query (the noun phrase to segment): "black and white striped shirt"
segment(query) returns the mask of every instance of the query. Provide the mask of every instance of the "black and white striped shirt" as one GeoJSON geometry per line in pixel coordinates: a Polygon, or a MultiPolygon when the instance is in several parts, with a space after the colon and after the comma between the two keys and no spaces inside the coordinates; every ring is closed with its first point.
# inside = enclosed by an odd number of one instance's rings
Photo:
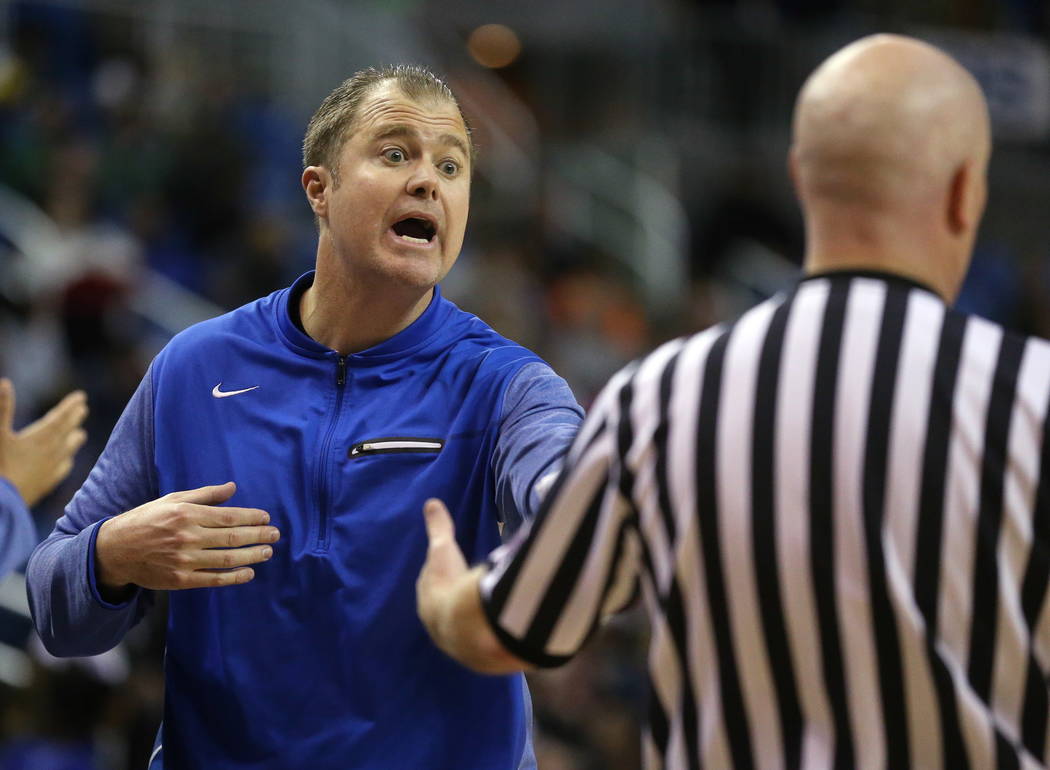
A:
{"type": "Polygon", "coordinates": [[[493,555],[481,586],[486,613],[508,650],[537,665],[555,665],[575,653],[604,617],[624,605],[641,585],[652,627],[648,669],[652,692],[644,752],[648,768],[1036,768],[1047,759],[1050,614],[1045,608],[1050,563],[1050,444],[1044,442],[1050,397],[1050,343],[1009,334],[991,322],[949,310],[935,294],[905,280],[878,274],[840,273],[808,278],[793,291],[754,308],[737,321],[663,346],[614,377],[595,404],[535,525],[493,555]]]}

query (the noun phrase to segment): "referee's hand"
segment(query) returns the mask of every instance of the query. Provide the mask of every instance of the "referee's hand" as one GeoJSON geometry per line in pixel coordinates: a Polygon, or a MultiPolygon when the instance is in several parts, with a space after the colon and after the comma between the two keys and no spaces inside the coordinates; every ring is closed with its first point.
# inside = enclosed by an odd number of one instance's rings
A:
{"type": "Polygon", "coordinates": [[[271,544],[280,538],[279,530],[269,524],[269,514],[261,509],[219,506],[236,492],[236,484],[228,483],[172,493],[108,520],[101,525],[96,540],[96,575],[99,586],[110,596],[125,593],[133,586],[161,590],[227,586],[245,583],[253,579],[254,571],[249,565],[267,561],[273,554],[271,544]]]}

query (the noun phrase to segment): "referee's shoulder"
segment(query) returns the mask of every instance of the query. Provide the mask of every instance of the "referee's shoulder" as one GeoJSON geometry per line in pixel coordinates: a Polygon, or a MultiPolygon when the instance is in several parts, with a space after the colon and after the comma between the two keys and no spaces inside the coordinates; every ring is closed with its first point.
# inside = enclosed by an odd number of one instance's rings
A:
{"type": "Polygon", "coordinates": [[[955,319],[956,323],[944,325],[946,330],[955,329],[958,334],[972,334],[976,332],[990,332],[1001,337],[1001,345],[1009,345],[1016,348],[1024,349],[1026,356],[1031,356],[1036,360],[1050,364],[1050,340],[1033,334],[1025,334],[983,317],[976,314],[965,312],[956,308],[949,308],[947,312],[949,317],[955,319]]]}
{"type": "Polygon", "coordinates": [[[636,386],[662,376],[669,366],[677,364],[677,360],[683,356],[700,356],[722,338],[728,336],[739,323],[752,314],[762,312],[768,304],[777,307],[791,297],[792,292],[784,292],[774,296],[749,308],[733,318],[713,324],[703,329],[681,335],[664,342],[648,353],[632,361],[622,368],[609,382],[609,389],[619,389],[628,384],[636,386]]]}
{"type": "Polygon", "coordinates": [[[640,376],[650,373],[656,364],[665,365],[677,356],[692,353],[709,348],[712,344],[729,335],[743,321],[751,315],[769,311],[770,308],[776,308],[791,298],[793,292],[781,292],[764,301],[754,305],[734,317],[711,325],[703,329],[685,334],[665,342],[641,358],[630,363],[625,369],[634,371],[640,376]]]}
{"type": "Polygon", "coordinates": [[[709,348],[712,342],[730,332],[734,322],[721,322],[713,325],[702,330],[673,338],[662,343],[646,354],[631,361],[614,374],[604,389],[607,399],[611,393],[618,393],[629,387],[633,391],[656,386],[672,367],[677,367],[680,358],[684,355],[696,355],[700,350],[709,348]]]}

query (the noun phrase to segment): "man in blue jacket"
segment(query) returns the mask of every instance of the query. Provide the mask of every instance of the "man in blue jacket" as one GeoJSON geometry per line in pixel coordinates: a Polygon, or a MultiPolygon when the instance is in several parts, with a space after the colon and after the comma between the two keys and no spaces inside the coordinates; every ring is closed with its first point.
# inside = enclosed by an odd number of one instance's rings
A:
{"type": "Polygon", "coordinates": [[[431,644],[414,613],[414,578],[427,546],[416,513],[429,495],[453,499],[461,548],[479,559],[538,504],[537,484],[552,474],[582,415],[566,385],[545,363],[443,298],[437,285],[458,258],[467,219],[473,152],[471,137],[455,98],[442,82],[420,67],[361,71],[326,97],[306,131],[302,184],[319,226],[316,268],[288,288],[179,334],[155,359],[87,481],[30,562],[27,579],[36,626],[48,649],[58,655],[88,655],[110,648],[142,617],[155,590],[170,590],[164,719],[150,768],[334,768],[494,770],[534,767],[527,693],[520,675],[486,680],[449,661],[431,644]]]}

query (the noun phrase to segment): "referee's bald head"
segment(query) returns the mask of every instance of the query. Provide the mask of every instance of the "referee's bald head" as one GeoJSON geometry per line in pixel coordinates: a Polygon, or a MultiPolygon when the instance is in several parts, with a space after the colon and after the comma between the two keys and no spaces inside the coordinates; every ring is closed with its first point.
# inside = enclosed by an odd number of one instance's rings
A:
{"type": "Polygon", "coordinates": [[[990,126],[984,95],[974,78],[955,60],[932,45],[908,37],[880,34],[858,40],[829,57],[805,82],[795,107],[791,166],[806,217],[810,251],[821,259],[834,257],[820,252],[843,251],[843,239],[859,235],[850,253],[862,253],[866,227],[877,239],[896,231],[906,240],[902,243],[883,243],[899,254],[918,246],[938,262],[937,289],[953,295],[966,269],[974,235],[984,207],[986,170],[990,149],[990,126]],[[834,241],[836,248],[825,248],[820,241],[834,241]]]}

